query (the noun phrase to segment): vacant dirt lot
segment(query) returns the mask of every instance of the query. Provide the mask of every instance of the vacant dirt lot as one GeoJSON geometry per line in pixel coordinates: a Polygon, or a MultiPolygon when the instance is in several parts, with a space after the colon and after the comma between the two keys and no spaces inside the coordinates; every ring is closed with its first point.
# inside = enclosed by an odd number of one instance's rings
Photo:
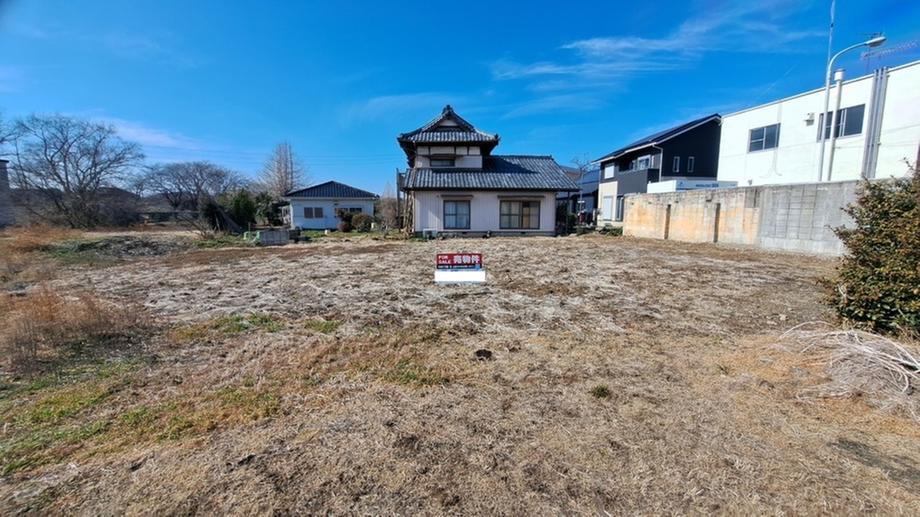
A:
{"type": "Polygon", "coordinates": [[[877,410],[859,398],[810,398],[808,388],[822,382],[822,366],[778,336],[800,322],[829,320],[817,282],[834,264],[816,258],[596,236],[418,242],[380,240],[322,241],[279,248],[193,249],[183,245],[97,264],[66,263],[57,267],[51,286],[58,292],[88,292],[145,317],[144,330],[127,345],[58,373],[37,378],[7,375],[0,393],[0,510],[92,514],[135,513],[385,513],[390,514],[845,513],[920,514],[920,426],[903,415],[877,410]],[[434,254],[443,251],[482,251],[490,282],[482,287],[438,287],[432,284],[434,254]],[[479,350],[491,351],[490,359],[476,359],[479,350]]]}

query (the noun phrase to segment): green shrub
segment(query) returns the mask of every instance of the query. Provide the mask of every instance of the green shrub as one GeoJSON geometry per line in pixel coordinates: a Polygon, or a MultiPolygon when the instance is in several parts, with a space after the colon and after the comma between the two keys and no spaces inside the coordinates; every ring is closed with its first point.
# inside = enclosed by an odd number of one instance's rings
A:
{"type": "Polygon", "coordinates": [[[853,219],[854,227],[834,230],[846,247],[846,253],[838,265],[835,277],[826,283],[829,289],[829,301],[842,320],[877,331],[920,332],[920,174],[915,170],[910,176],[897,180],[862,183],[856,203],[845,210],[853,219]]]}
{"type": "Polygon", "coordinates": [[[240,189],[234,193],[228,202],[227,212],[230,216],[240,227],[245,228],[252,224],[254,224],[258,209],[256,202],[245,189],[240,189]]]}
{"type": "Polygon", "coordinates": [[[611,236],[623,236],[623,227],[615,227],[609,224],[602,227],[599,231],[600,233],[611,236]]]}
{"type": "Polygon", "coordinates": [[[344,210],[340,210],[337,214],[340,220],[336,228],[341,232],[346,233],[350,232],[353,228],[352,223],[355,213],[344,210]]]}
{"type": "Polygon", "coordinates": [[[356,231],[363,232],[367,232],[371,231],[371,227],[374,220],[373,216],[363,213],[356,213],[352,218],[351,224],[356,231]]]}

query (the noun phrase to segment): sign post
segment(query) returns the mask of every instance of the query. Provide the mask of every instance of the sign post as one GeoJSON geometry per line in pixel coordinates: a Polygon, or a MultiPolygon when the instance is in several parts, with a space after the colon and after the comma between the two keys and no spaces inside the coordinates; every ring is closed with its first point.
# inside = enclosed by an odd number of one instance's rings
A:
{"type": "Polygon", "coordinates": [[[438,253],[436,259],[435,282],[442,285],[447,284],[481,284],[486,282],[486,274],[483,268],[482,253],[438,253]]]}

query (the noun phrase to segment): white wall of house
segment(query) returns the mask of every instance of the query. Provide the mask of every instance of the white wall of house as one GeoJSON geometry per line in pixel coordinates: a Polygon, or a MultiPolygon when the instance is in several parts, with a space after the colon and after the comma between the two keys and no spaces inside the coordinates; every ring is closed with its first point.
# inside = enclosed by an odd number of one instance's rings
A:
{"type": "Polygon", "coordinates": [[[482,162],[481,149],[477,146],[418,146],[414,167],[429,167],[431,156],[440,157],[453,157],[455,161],[454,167],[459,168],[482,168],[482,162]]]}
{"type": "MultiPolygon", "coordinates": [[[[774,102],[722,116],[718,181],[737,181],[740,186],[768,184],[818,182],[818,163],[820,151],[819,132],[819,116],[823,110],[824,92],[822,88],[774,102]],[[771,149],[748,151],[750,129],[780,123],[778,146],[771,149]]],[[[908,171],[905,160],[916,161],[920,144],[920,61],[890,68],[881,125],[879,154],[875,178],[904,176],[908,171]]],[[[862,132],[855,135],[838,137],[831,179],[835,181],[859,179],[861,175],[869,119],[873,79],[871,75],[843,82],[840,109],[865,104],[862,132]]],[[[826,169],[831,146],[828,138],[825,153],[825,172],[822,181],[827,179],[826,169]]],[[[829,111],[834,109],[837,92],[832,86],[829,111]]]]}
{"type": "Polygon", "coordinates": [[[414,232],[421,232],[432,229],[439,231],[454,232],[468,231],[476,233],[490,231],[494,233],[510,232],[515,233],[555,233],[555,192],[547,192],[443,191],[416,191],[413,196],[414,232]],[[504,229],[500,227],[500,203],[504,200],[514,201],[523,200],[540,200],[540,220],[539,229],[504,229]],[[470,204],[470,230],[445,229],[443,224],[444,200],[468,200],[470,204]]]}
{"type": "Polygon", "coordinates": [[[606,224],[614,223],[616,206],[617,188],[617,182],[599,182],[598,200],[599,206],[598,205],[599,212],[597,218],[598,225],[602,226],[606,224]]]}
{"type": "Polygon", "coordinates": [[[374,198],[287,198],[290,204],[291,216],[290,228],[313,229],[336,229],[339,220],[336,214],[339,209],[360,208],[362,213],[374,215],[374,198]],[[313,208],[322,207],[322,218],[306,218],[304,208],[313,208]]]}

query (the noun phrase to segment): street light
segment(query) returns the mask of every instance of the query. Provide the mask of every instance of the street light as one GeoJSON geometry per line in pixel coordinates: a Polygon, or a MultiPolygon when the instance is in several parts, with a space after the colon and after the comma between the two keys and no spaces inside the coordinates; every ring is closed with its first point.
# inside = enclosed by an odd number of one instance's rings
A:
{"type": "MultiPolygon", "coordinates": [[[[877,35],[863,42],[853,45],[842,50],[831,57],[827,64],[826,71],[826,77],[824,93],[824,109],[820,118],[820,149],[818,171],[818,182],[822,182],[824,175],[824,163],[826,136],[825,126],[827,123],[827,115],[829,107],[829,101],[831,77],[832,69],[835,61],[843,54],[851,50],[862,47],[877,47],[885,43],[887,38],[882,35],[877,35]]],[[[834,131],[833,125],[831,125],[830,132],[834,131]]]]}

